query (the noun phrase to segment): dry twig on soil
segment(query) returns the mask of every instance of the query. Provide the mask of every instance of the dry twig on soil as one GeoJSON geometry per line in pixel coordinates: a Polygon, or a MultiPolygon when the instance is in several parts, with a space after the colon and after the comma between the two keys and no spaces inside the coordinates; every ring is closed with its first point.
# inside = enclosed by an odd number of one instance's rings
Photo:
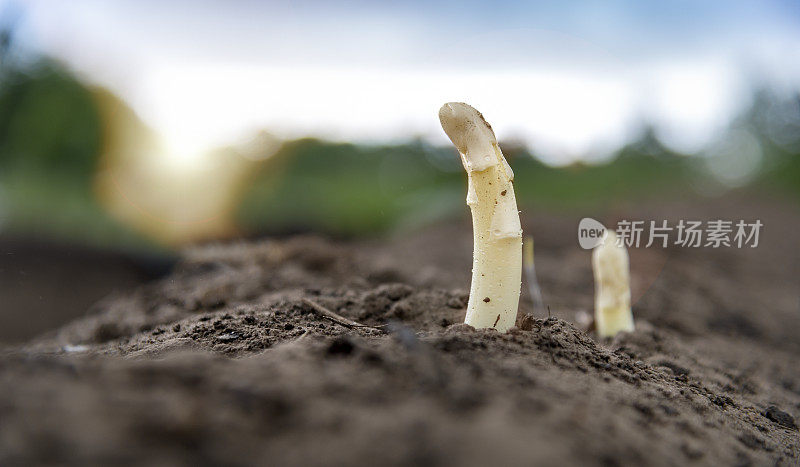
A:
{"type": "Polygon", "coordinates": [[[324,318],[350,329],[357,328],[362,328],[373,329],[385,332],[384,326],[373,326],[362,324],[344,317],[323,306],[318,303],[306,298],[302,299],[303,303],[307,305],[315,312],[324,318]]]}

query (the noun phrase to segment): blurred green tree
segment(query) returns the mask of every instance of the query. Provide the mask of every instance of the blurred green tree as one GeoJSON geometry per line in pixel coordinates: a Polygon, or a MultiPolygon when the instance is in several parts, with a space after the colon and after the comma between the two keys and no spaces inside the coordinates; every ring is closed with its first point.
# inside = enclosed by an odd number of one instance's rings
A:
{"type": "Polygon", "coordinates": [[[4,179],[14,174],[56,177],[62,182],[89,190],[91,186],[91,179],[97,164],[100,140],[100,129],[98,117],[90,92],[58,63],[47,59],[37,59],[35,64],[27,66],[16,66],[6,63],[0,78],[0,170],[4,179]]]}

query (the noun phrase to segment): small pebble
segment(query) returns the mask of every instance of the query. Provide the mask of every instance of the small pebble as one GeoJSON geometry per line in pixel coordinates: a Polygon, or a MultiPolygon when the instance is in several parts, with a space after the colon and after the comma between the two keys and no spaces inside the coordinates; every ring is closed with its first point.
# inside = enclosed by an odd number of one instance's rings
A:
{"type": "Polygon", "coordinates": [[[238,339],[240,335],[233,333],[227,333],[217,336],[217,340],[223,342],[230,342],[238,339]]]}
{"type": "Polygon", "coordinates": [[[791,429],[797,429],[794,419],[791,415],[781,410],[774,405],[767,408],[763,415],[770,420],[786,428],[791,429]]]}

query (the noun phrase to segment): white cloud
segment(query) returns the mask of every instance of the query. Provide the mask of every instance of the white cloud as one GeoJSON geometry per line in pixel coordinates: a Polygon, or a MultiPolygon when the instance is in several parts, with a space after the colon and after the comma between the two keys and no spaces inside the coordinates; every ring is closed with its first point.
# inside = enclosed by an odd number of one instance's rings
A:
{"type": "MultiPolygon", "coordinates": [[[[321,12],[306,15],[285,5],[248,11],[240,4],[216,10],[190,4],[86,1],[66,2],[35,1],[29,4],[26,38],[44,51],[60,57],[81,73],[119,93],[180,152],[197,152],[211,145],[231,143],[262,127],[284,136],[316,135],[331,138],[375,141],[420,135],[445,144],[436,119],[437,108],[447,100],[467,100],[485,113],[501,136],[526,140],[550,162],[559,163],[600,156],[629,139],[644,119],[654,123],[667,144],[679,150],[695,151],[712,139],[747,101],[751,76],[743,74],[742,63],[760,70],[789,88],[800,82],[798,59],[800,35],[783,27],[768,30],[743,29],[737,37],[730,31],[694,50],[682,42],[670,49],[671,37],[649,57],[635,47],[617,47],[627,39],[623,23],[598,28],[614,47],[616,55],[598,43],[581,38],[579,33],[529,29],[491,30],[469,34],[452,24],[432,24],[430,17],[423,21],[408,12],[398,15],[376,9],[346,15],[321,12]]],[[[585,21],[611,21],[618,16],[589,11],[585,21]]],[[[641,34],[642,24],[627,25],[641,34]]]]}

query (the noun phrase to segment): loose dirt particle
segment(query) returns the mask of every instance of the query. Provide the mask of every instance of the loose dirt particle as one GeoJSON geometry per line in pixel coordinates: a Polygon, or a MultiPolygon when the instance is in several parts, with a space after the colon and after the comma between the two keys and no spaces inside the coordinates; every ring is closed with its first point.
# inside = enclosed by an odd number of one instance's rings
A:
{"type": "Polygon", "coordinates": [[[770,420],[786,428],[791,429],[797,429],[794,419],[791,415],[781,410],[775,406],[769,406],[764,413],[764,416],[770,420]]]}

